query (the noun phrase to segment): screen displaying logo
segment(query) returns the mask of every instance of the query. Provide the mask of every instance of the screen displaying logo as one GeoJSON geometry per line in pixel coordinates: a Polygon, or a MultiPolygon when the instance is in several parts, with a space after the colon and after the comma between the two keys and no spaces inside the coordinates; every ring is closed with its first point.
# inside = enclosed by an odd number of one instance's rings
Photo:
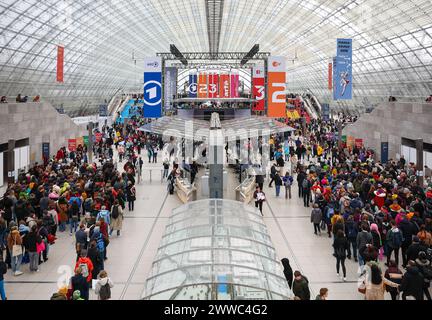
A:
{"type": "Polygon", "coordinates": [[[146,105],[151,106],[156,106],[160,104],[161,102],[162,92],[161,83],[157,81],[152,80],[147,82],[146,82],[144,86],[144,100],[146,105]]]}

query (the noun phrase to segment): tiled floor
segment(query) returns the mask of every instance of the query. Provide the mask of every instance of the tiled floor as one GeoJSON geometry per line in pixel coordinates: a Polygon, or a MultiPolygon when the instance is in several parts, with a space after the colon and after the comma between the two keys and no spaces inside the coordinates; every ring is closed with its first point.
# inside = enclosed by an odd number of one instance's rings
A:
{"type": "MultiPolygon", "coordinates": [[[[181,205],[176,196],[167,196],[166,185],[160,181],[160,164],[154,165],[145,164],[146,169],[153,168],[152,184],[149,180],[149,172],[145,170],[143,181],[137,187],[138,198],[134,212],[126,213],[122,235],[118,238],[113,234],[108,249],[108,260],[105,267],[115,284],[112,293],[112,299],[134,300],[142,298],[145,281],[148,275],[168,219],[173,209],[181,205]]],[[[264,209],[264,218],[278,254],[279,258],[288,257],[294,270],[299,270],[309,278],[313,298],[323,286],[329,288],[329,299],[345,300],[350,299],[362,299],[362,295],[357,292],[357,278],[358,264],[353,261],[347,261],[348,282],[344,283],[337,277],[335,269],[335,260],[332,255],[331,240],[325,235],[315,236],[309,219],[310,209],[305,209],[297,194],[297,188],[293,187],[293,199],[275,198],[275,190],[266,188],[268,202],[264,209]]],[[[57,291],[58,281],[68,277],[61,271],[64,269],[72,271],[75,259],[74,242],[67,232],[59,235],[59,240],[51,249],[48,262],[41,265],[39,273],[30,274],[27,265],[21,269],[26,273],[20,277],[6,276],[6,292],[10,300],[49,299],[52,294],[57,291]]],[[[231,174],[228,186],[232,191],[238,183],[231,174]]],[[[233,199],[233,192],[229,192],[225,197],[233,199]]],[[[90,297],[94,299],[92,292],[90,297]]]]}

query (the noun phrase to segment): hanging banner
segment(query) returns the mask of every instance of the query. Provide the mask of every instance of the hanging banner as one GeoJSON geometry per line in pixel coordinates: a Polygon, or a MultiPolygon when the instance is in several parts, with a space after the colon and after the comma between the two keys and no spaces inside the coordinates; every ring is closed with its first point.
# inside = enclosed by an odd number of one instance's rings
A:
{"type": "Polygon", "coordinates": [[[99,116],[102,117],[107,117],[108,115],[108,105],[100,105],[99,108],[99,116]]]}
{"type": "Polygon", "coordinates": [[[188,90],[189,98],[197,98],[198,94],[198,77],[196,73],[191,73],[189,76],[189,85],[188,90]]]}
{"type": "Polygon", "coordinates": [[[387,142],[382,142],[381,145],[381,163],[386,165],[389,159],[389,143],[387,142]]]}
{"type": "Polygon", "coordinates": [[[363,148],[363,139],[355,139],[355,146],[359,149],[363,148]]]}
{"type": "Polygon", "coordinates": [[[268,116],[275,118],[284,118],[287,116],[286,113],[286,62],[285,57],[279,57],[273,56],[269,57],[268,64],[268,116]]]}
{"type": "Polygon", "coordinates": [[[221,75],[220,75],[219,93],[219,97],[222,98],[230,98],[230,91],[231,93],[230,84],[230,76],[227,74],[223,74],[221,75]]]}
{"type": "Polygon", "coordinates": [[[200,73],[198,79],[198,98],[203,99],[204,97],[204,99],[208,97],[208,75],[205,73],[200,73]]]}
{"type": "Polygon", "coordinates": [[[164,92],[165,100],[164,102],[165,110],[170,110],[173,106],[173,102],[177,93],[177,79],[178,73],[177,71],[178,69],[174,67],[167,67],[165,70],[165,83],[164,92]]]}
{"type": "Polygon", "coordinates": [[[83,141],[85,145],[85,146],[89,146],[89,136],[85,136],[83,137],[83,141]]]}
{"type": "Polygon", "coordinates": [[[68,142],[68,150],[71,151],[76,151],[77,148],[76,139],[69,139],[68,142]]]}
{"type": "Polygon", "coordinates": [[[50,143],[42,143],[42,155],[44,163],[44,164],[48,163],[50,156],[50,143]]]}
{"type": "Polygon", "coordinates": [[[322,104],[322,117],[323,121],[330,121],[330,105],[328,104],[322,104]]]}
{"type": "Polygon", "coordinates": [[[238,98],[239,96],[239,74],[231,74],[231,91],[230,98],[238,98]]]}
{"type": "Polygon", "coordinates": [[[331,63],[329,63],[328,68],[328,89],[331,90],[333,89],[333,64],[331,63]]]}
{"type": "Polygon", "coordinates": [[[58,46],[57,49],[57,82],[62,83],[64,82],[64,47],[62,46],[58,46]]]}
{"type": "Polygon", "coordinates": [[[209,98],[217,98],[218,94],[218,86],[219,76],[216,74],[213,73],[209,75],[209,87],[208,85],[209,98]]]}
{"type": "Polygon", "coordinates": [[[334,66],[333,64],[335,78],[334,79],[334,85],[333,90],[334,96],[334,100],[352,100],[352,39],[337,39],[337,55],[334,61],[334,66]]]}
{"type": "Polygon", "coordinates": [[[162,61],[160,57],[155,57],[151,58],[146,58],[144,61],[144,103],[143,112],[145,118],[158,118],[162,117],[162,61]]]}
{"type": "Polygon", "coordinates": [[[84,139],[83,137],[80,137],[76,138],[76,144],[77,148],[80,146],[84,147],[84,139]]]}
{"type": "Polygon", "coordinates": [[[253,76],[252,80],[253,84],[253,93],[252,91],[253,99],[257,99],[257,103],[256,101],[253,106],[252,111],[265,111],[265,71],[264,67],[254,67],[252,73],[253,71],[253,76]]]}

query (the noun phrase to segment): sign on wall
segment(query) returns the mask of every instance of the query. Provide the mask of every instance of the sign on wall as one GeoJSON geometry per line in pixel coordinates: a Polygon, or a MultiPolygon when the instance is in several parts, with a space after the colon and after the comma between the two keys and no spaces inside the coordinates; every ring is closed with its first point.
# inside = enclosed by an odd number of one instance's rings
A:
{"type": "Polygon", "coordinates": [[[353,83],[352,74],[352,39],[337,39],[337,55],[334,61],[334,87],[333,85],[334,100],[352,100],[352,87],[353,83]]]}
{"type": "Polygon", "coordinates": [[[144,118],[158,118],[162,117],[162,61],[160,57],[154,57],[152,58],[146,58],[144,62],[145,63],[144,68],[144,118]]]}
{"type": "Polygon", "coordinates": [[[252,80],[253,84],[253,99],[256,99],[257,101],[254,105],[252,110],[255,111],[265,111],[265,71],[264,67],[257,67],[253,68],[253,76],[252,80]]]}
{"type": "Polygon", "coordinates": [[[275,118],[286,118],[286,62],[285,57],[279,57],[273,56],[269,57],[268,64],[268,116],[275,118]]]}

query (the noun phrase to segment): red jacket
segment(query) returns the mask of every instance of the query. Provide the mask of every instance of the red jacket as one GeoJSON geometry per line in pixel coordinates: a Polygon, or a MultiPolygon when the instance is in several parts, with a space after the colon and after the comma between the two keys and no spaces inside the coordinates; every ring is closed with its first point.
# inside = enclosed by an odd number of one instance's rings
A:
{"type": "Polygon", "coordinates": [[[88,273],[89,273],[86,280],[88,281],[86,282],[91,282],[92,280],[92,274],[94,267],[92,262],[88,257],[82,258],[84,257],[80,257],[77,262],[75,267],[75,271],[81,264],[87,264],[88,269],[88,273]]]}

